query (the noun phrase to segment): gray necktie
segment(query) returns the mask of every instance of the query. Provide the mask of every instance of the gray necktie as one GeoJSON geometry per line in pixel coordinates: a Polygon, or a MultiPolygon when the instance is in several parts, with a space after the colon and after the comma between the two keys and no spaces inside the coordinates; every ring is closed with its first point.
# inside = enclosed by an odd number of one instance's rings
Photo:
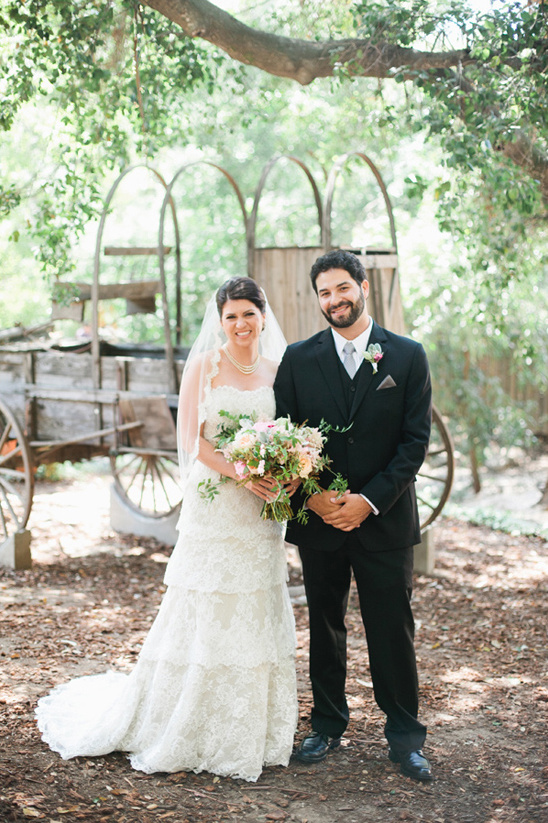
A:
{"type": "Polygon", "coordinates": [[[357,371],[357,369],[353,355],[356,350],[353,343],[349,341],[344,345],[343,350],[344,355],[343,364],[347,372],[352,379],[357,371]]]}

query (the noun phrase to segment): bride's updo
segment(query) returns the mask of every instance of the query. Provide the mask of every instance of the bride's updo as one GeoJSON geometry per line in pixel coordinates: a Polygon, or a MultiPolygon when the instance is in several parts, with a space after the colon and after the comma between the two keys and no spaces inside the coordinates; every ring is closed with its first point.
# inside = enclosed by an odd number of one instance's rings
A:
{"type": "Polygon", "coordinates": [[[260,310],[261,314],[265,314],[266,304],[264,294],[260,288],[254,280],[248,277],[242,276],[234,276],[226,281],[218,290],[216,296],[216,303],[219,315],[222,316],[222,311],[225,304],[228,300],[240,300],[244,299],[250,301],[260,310]]]}

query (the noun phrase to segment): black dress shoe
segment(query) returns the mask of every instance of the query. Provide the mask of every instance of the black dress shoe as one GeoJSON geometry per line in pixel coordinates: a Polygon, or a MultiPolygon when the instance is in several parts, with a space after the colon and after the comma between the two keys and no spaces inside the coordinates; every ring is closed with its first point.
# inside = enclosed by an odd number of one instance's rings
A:
{"type": "Polygon", "coordinates": [[[400,771],[404,775],[420,781],[432,781],[433,777],[429,763],[420,749],[406,753],[397,753],[390,749],[388,755],[391,762],[400,764],[400,771]]]}
{"type": "Polygon", "coordinates": [[[312,763],[322,761],[327,755],[330,750],[337,748],[340,744],[341,738],[331,738],[328,736],[317,732],[313,732],[302,740],[295,752],[293,756],[301,762],[312,763]]]}

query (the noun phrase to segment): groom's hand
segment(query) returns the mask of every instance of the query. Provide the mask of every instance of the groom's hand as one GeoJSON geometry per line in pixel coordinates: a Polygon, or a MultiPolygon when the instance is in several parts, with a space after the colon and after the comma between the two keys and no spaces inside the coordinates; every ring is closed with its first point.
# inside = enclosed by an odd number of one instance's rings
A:
{"type": "Polygon", "coordinates": [[[351,531],[359,527],[372,511],[372,508],[362,496],[358,494],[353,494],[347,491],[339,497],[334,497],[332,491],[330,494],[330,503],[334,508],[323,517],[324,522],[343,531],[351,531]]]}
{"type": "Polygon", "coordinates": [[[322,490],[321,492],[311,495],[307,500],[307,507],[325,521],[323,522],[328,522],[327,518],[334,515],[339,512],[340,502],[350,493],[347,492],[339,497],[335,497],[333,490],[322,490]]]}

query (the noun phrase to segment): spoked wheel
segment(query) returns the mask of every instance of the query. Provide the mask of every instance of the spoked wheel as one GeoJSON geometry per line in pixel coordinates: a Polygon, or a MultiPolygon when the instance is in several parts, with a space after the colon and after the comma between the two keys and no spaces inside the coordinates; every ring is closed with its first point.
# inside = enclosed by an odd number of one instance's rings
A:
{"type": "Polygon", "coordinates": [[[442,510],[450,494],[454,473],[454,463],[453,446],[450,434],[438,410],[433,406],[432,421],[432,429],[429,449],[424,463],[417,477],[416,489],[419,511],[421,530],[423,530],[435,520],[442,510]]]}
{"type": "Polygon", "coordinates": [[[177,510],[182,500],[182,496],[178,465],[175,454],[169,452],[149,453],[140,450],[122,449],[120,451],[111,453],[110,459],[115,485],[125,502],[134,510],[147,517],[159,518],[168,516],[177,510]]]}
{"type": "Polygon", "coordinates": [[[30,515],[34,486],[34,476],[32,454],[27,440],[13,413],[0,398],[0,544],[17,531],[24,529],[30,515]]]}

